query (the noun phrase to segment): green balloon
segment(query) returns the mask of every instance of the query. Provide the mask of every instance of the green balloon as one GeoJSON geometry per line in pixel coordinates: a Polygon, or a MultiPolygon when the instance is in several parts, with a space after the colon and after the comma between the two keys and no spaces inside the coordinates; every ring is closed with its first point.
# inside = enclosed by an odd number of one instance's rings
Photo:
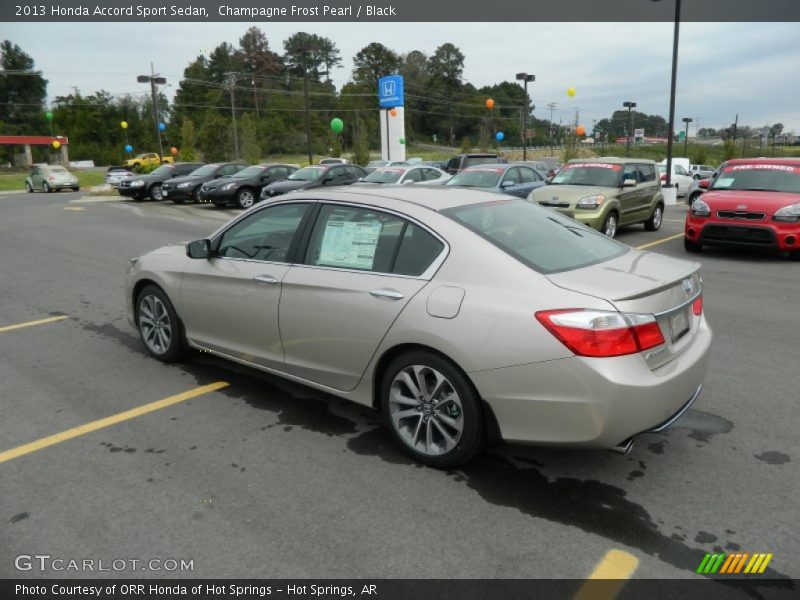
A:
{"type": "Polygon", "coordinates": [[[332,118],[330,125],[332,131],[337,134],[341,133],[343,131],[344,125],[343,121],[339,118],[332,118]]]}
{"type": "Polygon", "coordinates": [[[53,119],[53,113],[49,111],[47,111],[45,115],[47,120],[50,121],[53,119]]]}
{"type": "Polygon", "coordinates": [[[402,145],[406,144],[405,143],[405,138],[401,138],[397,141],[402,145]]]}

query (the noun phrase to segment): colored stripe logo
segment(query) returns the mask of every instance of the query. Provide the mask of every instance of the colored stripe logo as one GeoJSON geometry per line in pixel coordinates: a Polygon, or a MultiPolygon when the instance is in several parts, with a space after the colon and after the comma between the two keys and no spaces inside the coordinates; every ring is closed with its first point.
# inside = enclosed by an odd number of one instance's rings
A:
{"type": "Polygon", "coordinates": [[[707,553],[697,569],[696,572],[700,574],[759,574],[764,573],[773,556],[773,553],[753,553],[741,552],[732,554],[718,553],[707,553]]]}

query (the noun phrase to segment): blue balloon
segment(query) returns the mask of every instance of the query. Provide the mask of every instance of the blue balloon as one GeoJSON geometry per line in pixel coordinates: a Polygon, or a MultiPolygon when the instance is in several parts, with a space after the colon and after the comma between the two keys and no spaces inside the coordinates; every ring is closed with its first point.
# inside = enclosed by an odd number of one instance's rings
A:
{"type": "Polygon", "coordinates": [[[133,147],[129,144],[125,146],[124,149],[126,153],[132,153],[133,149],[133,147]]]}
{"type": "Polygon", "coordinates": [[[497,132],[495,137],[498,142],[503,140],[504,138],[504,133],[502,132],[497,132]]]}
{"type": "Polygon", "coordinates": [[[165,131],[166,127],[164,123],[159,123],[158,127],[161,132],[165,131]]]}

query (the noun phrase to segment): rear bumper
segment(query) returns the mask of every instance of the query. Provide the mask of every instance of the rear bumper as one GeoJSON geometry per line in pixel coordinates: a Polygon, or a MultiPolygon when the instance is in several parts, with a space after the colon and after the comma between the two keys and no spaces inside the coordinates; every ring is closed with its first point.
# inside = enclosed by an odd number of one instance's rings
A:
{"type": "Polygon", "coordinates": [[[574,356],[564,359],[479,372],[469,374],[479,393],[494,413],[502,439],[509,442],[609,449],[643,432],[664,430],[678,419],[698,396],[707,368],[712,334],[704,318],[699,324],[696,336],[689,347],[670,362],[654,370],[649,369],[641,355],[594,359],[574,356]]]}
{"type": "Polygon", "coordinates": [[[761,247],[787,251],[800,250],[800,222],[793,223],[773,221],[761,221],[754,223],[741,220],[727,219],[726,220],[710,217],[696,217],[690,213],[687,217],[685,225],[685,238],[691,242],[707,245],[761,247]]]}

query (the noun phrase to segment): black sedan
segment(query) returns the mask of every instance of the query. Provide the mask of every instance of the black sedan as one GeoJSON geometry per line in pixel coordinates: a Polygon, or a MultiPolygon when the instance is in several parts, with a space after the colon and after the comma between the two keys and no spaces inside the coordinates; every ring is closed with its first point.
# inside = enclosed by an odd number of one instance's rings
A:
{"type": "Polygon", "coordinates": [[[201,167],[205,163],[169,163],[160,166],[149,174],[137,175],[122,180],[117,188],[120,195],[133,198],[137,202],[149,197],[154,200],[158,201],[163,199],[161,188],[164,182],[190,173],[201,167]]]}
{"type": "Polygon", "coordinates": [[[199,199],[212,202],[215,206],[222,207],[234,204],[243,209],[251,207],[260,197],[261,191],[265,186],[284,180],[299,169],[296,165],[271,163],[251,166],[224,180],[215,180],[204,184],[199,191],[199,199]]]}
{"type": "Polygon", "coordinates": [[[358,165],[346,164],[331,164],[327,165],[314,165],[297,170],[284,181],[273,183],[263,188],[261,194],[262,200],[281,195],[291,191],[321,187],[350,185],[367,175],[366,171],[358,165]]]}
{"type": "Polygon", "coordinates": [[[161,189],[163,198],[171,200],[177,204],[182,204],[187,201],[197,201],[197,193],[204,183],[231,176],[243,170],[247,165],[240,163],[212,163],[205,165],[185,176],[177,177],[163,183],[161,189]]]}

